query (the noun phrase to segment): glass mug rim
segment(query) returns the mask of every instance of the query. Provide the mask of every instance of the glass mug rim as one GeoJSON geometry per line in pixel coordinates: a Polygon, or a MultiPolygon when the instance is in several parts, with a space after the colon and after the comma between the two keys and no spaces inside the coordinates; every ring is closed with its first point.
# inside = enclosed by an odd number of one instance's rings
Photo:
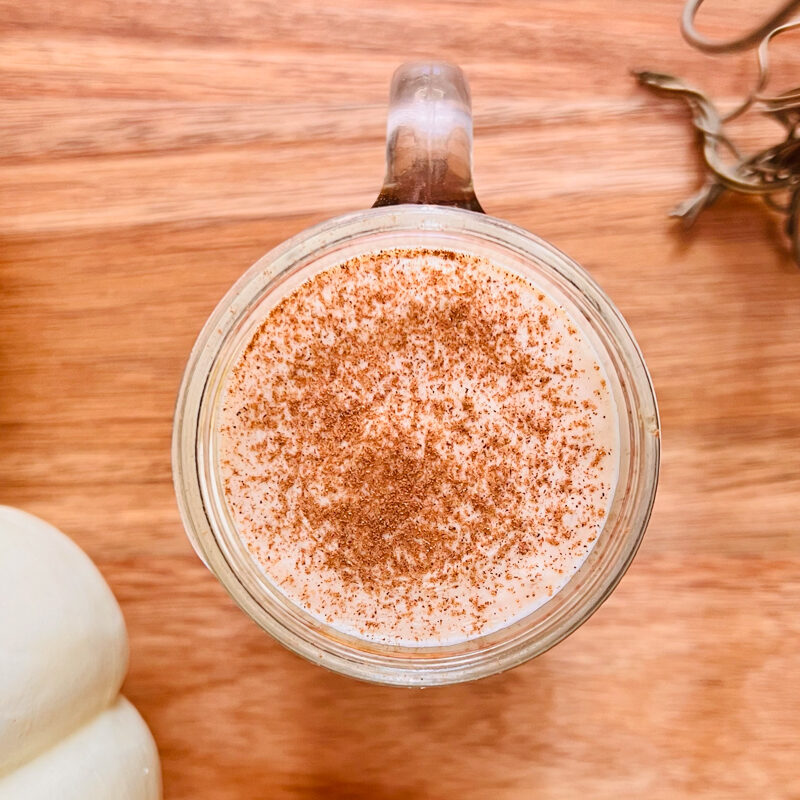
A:
{"type": "Polygon", "coordinates": [[[584,269],[548,243],[509,222],[462,209],[425,205],[400,205],[351,213],[328,220],[291,238],[262,257],[236,283],[210,316],[192,351],[179,394],[173,440],[173,472],[181,516],[195,550],[241,608],[280,643],[308,660],[349,676],[373,682],[409,686],[439,685],[475,679],[511,668],[547,650],[574,631],[600,606],[622,577],[641,543],[656,495],[660,448],[658,413],[652,383],[637,344],[618,310],[584,269]],[[318,270],[321,258],[339,253],[350,246],[365,247],[364,252],[386,249],[402,235],[415,237],[423,249],[425,238],[438,237],[464,243],[472,236],[471,254],[479,241],[507,250],[543,270],[563,290],[570,290],[585,301],[584,314],[593,314],[616,358],[630,397],[626,414],[632,431],[630,472],[623,496],[621,475],[616,495],[628,502],[613,520],[611,514],[585,563],[549,601],[519,621],[492,633],[455,645],[392,648],[350,637],[309,617],[272,586],[245,550],[230,520],[215,474],[213,415],[238,337],[248,334],[248,317],[263,320],[262,303],[289,277],[299,280],[318,270]],[[604,565],[599,560],[607,543],[609,548],[604,565]],[[384,242],[370,249],[368,242],[384,242]]]}

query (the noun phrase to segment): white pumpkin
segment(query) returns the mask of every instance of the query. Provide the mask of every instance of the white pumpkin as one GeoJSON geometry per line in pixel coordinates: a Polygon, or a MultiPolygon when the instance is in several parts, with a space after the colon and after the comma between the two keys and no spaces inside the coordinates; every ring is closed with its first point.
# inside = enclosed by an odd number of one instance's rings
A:
{"type": "Polygon", "coordinates": [[[115,598],[94,564],[69,538],[42,520],[16,509],[0,506],[0,800],[157,800],[162,796],[158,751],[146,725],[133,706],[118,694],[128,665],[128,643],[123,617],[115,598]]]}

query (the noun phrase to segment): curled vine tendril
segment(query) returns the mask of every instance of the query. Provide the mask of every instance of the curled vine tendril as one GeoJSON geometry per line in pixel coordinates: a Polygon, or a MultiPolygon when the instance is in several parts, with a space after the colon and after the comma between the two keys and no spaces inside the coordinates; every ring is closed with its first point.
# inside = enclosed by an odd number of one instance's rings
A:
{"type": "Polygon", "coordinates": [[[769,47],[774,38],[788,31],[800,29],[800,20],[781,24],[800,4],[800,0],[790,0],[763,24],[740,38],[721,42],[709,40],[695,30],[694,19],[703,0],[687,0],[681,23],[683,35],[690,44],[705,52],[720,53],[745,49],[757,43],[758,77],[755,86],[737,107],[723,115],[705,93],[670,75],[648,71],[633,72],[640,84],[658,93],[683,99],[691,111],[693,125],[700,136],[701,150],[706,173],[705,183],[696,194],[677,206],[672,213],[689,228],[703,210],[711,205],[726,191],[759,196],[773,209],[787,216],[785,229],[790,241],[793,259],[800,267],[800,86],[775,95],[765,93],[769,78],[769,47]],[[725,130],[725,125],[751,108],[777,121],[785,132],[785,139],[755,154],[742,154],[725,130]]]}

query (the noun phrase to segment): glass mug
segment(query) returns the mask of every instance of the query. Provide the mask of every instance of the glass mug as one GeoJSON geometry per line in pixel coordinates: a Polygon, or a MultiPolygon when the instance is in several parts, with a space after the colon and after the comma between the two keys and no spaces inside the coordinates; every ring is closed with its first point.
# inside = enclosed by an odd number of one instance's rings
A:
{"type": "Polygon", "coordinates": [[[387,126],[387,173],[374,208],[337,217],[306,230],[267,253],[241,277],[217,306],[197,339],[186,368],[177,402],[172,449],[174,482],[183,522],[196,552],[238,604],[260,626],[289,649],[315,663],[351,677],[379,683],[407,686],[429,686],[472,680],[508,669],[546,651],[580,626],[611,593],[630,563],[644,534],[656,492],[660,453],[658,413],[653,388],[640,352],[626,323],[605,294],[581,267],[546,242],[513,225],[484,214],[471,185],[472,123],[469,89],[460,68],[446,64],[403,64],[393,76],[387,126]],[[237,533],[225,499],[217,463],[217,421],[225,379],[267,313],[298,286],[320,272],[357,255],[392,248],[426,248],[468,252],[527,277],[580,320],[606,370],[619,416],[620,459],[617,489],[603,529],[588,557],[569,581],[547,603],[503,629],[461,643],[438,646],[385,645],[341,633],[290,602],[262,572],[237,533]]]}

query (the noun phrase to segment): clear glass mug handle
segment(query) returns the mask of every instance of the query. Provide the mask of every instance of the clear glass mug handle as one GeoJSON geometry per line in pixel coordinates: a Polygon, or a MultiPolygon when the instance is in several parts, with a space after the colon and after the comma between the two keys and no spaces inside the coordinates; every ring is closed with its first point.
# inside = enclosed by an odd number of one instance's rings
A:
{"type": "Polygon", "coordinates": [[[472,182],[472,118],[469,86],[460,67],[440,62],[402,64],[395,72],[392,80],[387,124],[386,173],[382,189],[373,207],[403,204],[432,204],[459,207],[479,212],[484,212],[476,197],[472,182]]]}

